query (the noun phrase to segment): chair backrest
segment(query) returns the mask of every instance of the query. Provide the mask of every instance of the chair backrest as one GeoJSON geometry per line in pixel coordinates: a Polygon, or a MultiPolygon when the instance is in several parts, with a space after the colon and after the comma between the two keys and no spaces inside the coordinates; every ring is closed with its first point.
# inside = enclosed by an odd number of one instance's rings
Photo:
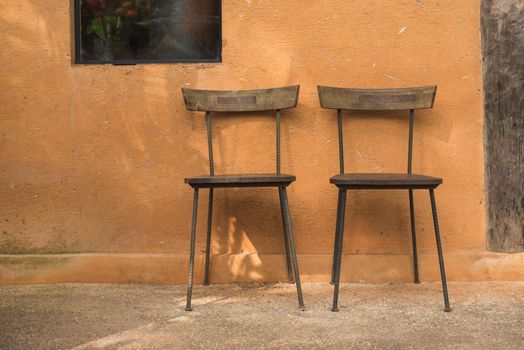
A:
{"type": "Polygon", "coordinates": [[[268,111],[272,110],[276,112],[276,173],[280,175],[280,111],[283,109],[295,108],[297,104],[299,91],[299,85],[278,88],[253,90],[200,90],[183,88],[182,92],[187,111],[200,111],[205,112],[208,137],[209,160],[210,166],[210,175],[214,175],[214,166],[212,140],[211,112],[251,112],[268,111]]]}
{"type": "Polygon", "coordinates": [[[367,111],[376,111],[409,110],[409,125],[408,158],[407,173],[412,174],[412,158],[414,111],[417,109],[423,109],[432,108],[434,103],[437,87],[433,86],[409,88],[389,89],[359,89],[318,86],[318,91],[321,108],[333,109],[337,109],[338,121],[339,147],[340,173],[344,173],[344,160],[342,110],[367,111]]]}

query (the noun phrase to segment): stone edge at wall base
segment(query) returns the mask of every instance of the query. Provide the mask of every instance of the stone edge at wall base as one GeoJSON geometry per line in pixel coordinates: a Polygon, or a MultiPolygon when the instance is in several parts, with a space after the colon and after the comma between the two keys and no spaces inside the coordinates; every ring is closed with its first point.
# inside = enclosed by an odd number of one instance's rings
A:
{"type": "MultiPolygon", "coordinates": [[[[0,255],[0,284],[88,283],[140,283],[163,284],[183,284],[187,282],[188,260],[187,255],[153,254],[57,254],[55,255],[0,255]]],[[[524,253],[510,254],[483,252],[446,253],[445,258],[448,280],[453,281],[524,281],[524,253]]],[[[235,254],[224,254],[212,256],[211,273],[211,283],[251,282],[274,282],[286,280],[285,256],[281,255],[235,254]]],[[[346,282],[367,282],[376,283],[413,281],[411,255],[344,255],[341,281],[346,282]]],[[[299,264],[302,281],[325,282],[329,280],[332,257],[328,255],[299,255],[299,264]]],[[[419,254],[420,277],[422,281],[434,281],[439,279],[438,261],[436,254],[419,254]]],[[[202,283],[204,255],[197,255],[195,267],[195,283],[202,283]]]]}

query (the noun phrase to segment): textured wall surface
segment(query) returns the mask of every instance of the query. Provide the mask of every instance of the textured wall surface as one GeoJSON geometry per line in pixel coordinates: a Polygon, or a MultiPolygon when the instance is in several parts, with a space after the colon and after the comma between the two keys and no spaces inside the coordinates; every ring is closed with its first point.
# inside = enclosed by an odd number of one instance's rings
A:
{"type": "MultiPolygon", "coordinates": [[[[416,114],[413,171],[443,177],[445,183],[436,191],[444,247],[451,279],[517,278],[524,256],[486,253],[485,224],[482,87],[480,36],[480,0],[455,1],[389,0],[272,1],[256,0],[223,1],[223,64],[108,66],[71,65],[71,21],[70,0],[0,0],[3,10],[0,14],[0,94],[2,129],[0,135],[0,282],[93,281],[122,282],[183,282],[187,276],[192,190],[183,182],[184,177],[208,172],[204,115],[185,111],[179,88],[184,87],[223,89],[259,88],[301,83],[298,108],[283,113],[282,170],[297,175],[297,182],[288,189],[300,264],[305,280],[327,280],[330,268],[338,191],[327,182],[338,170],[336,113],[320,109],[315,85],[363,87],[404,87],[438,84],[435,108],[416,114]]],[[[282,231],[277,191],[266,189],[216,190],[213,233],[212,281],[284,279],[285,275],[282,231]]],[[[374,192],[362,191],[349,194],[344,247],[349,262],[343,268],[344,280],[410,280],[412,272],[407,191],[374,192]]],[[[356,171],[406,171],[407,118],[380,113],[371,119],[358,114],[346,120],[346,169],[356,171]]],[[[261,114],[258,118],[235,115],[214,123],[216,172],[273,171],[275,130],[272,117],[261,114]]],[[[437,279],[436,252],[428,193],[415,192],[422,279],[437,279]]],[[[198,229],[197,278],[201,271],[207,193],[202,193],[198,229]]]]}
{"type": "Polygon", "coordinates": [[[488,205],[488,248],[495,251],[524,251],[524,0],[508,0],[500,1],[484,0],[482,6],[482,37],[484,62],[485,112],[486,182],[488,205]]]}

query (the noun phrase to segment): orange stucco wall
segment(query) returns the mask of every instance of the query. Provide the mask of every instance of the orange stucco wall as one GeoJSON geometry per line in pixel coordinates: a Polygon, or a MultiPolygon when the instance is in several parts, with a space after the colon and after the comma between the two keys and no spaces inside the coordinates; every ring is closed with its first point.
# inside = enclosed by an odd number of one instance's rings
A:
{"type": "MultiPolygon", "coordinates": [[[[22,0],[14,2],[1,1],[0,26],[0,113],[2,124],[0,139],[0,283],[80,281],[89,282],[184,282],[187,272],[192,194],[183,177],[207,173],[207,148],[203,115],[184,111],[180,87],[224,89],[258,88],[302,84],[298,108],[283,113],[283,171],[297,175],[297,182],[288,189],[302,277],[307,280],[328,280],[335,224],[336,190],[327,180],[338,171],[336,117],[332,111],[320,110],[315,85],[362,87],[405,87],[437,84],[438,92],[434,109],[418,113],[415,125],[414,171],[443,177],[445,182],[436,192],[448,272],[451,279],[523,279],[524,255],[485,253],[486,233],[483,158],[483,125],[479,1],[367,0],[290,1],[242,0],[223,1],[223,64],[107,66],[71,64],[71,13],[69,0],[22,0]]],[[[213,241],[212,281],[223,282],[238,280],[273,280],[285,277],[278,193],[269,189],[216,190],[213,241]]],[[[361,192],[349,193],[343,279],[376,281],[409,280],[412,272],[407,192],[361,192]]],[[[346,168],[356,171],[406,171],[407,119],[380,114],[372,119],[360,115],[346,120],[346,168]]],[[[217,172],[273,171],[274,124],[271,116],[258,118],[238,116],[216,120],[214,134],[217,172]]],[[[438,276],[429,200],[426,192],[415,192],[422,280],[434,279],[438,276]]],[[[201,274],[207,193],[202,193],[200,210],[197,275],[201,274]]]]}

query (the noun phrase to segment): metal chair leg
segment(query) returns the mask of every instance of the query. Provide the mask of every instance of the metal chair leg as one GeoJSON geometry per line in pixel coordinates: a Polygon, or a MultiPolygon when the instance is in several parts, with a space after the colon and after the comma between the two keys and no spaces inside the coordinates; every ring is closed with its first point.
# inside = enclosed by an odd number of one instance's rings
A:
{"type": "Polygon", "coordinates": [[[411,227],[412,239],[412,252],[413,256],[414,276],[414,283],[420,283],[419,277],[418,262],[417,252],[416,233],[415,216],[415,212],[413,194],[413,189],[409,189],[410,214],[411,227]]]}
{"type": "Polygon", "coordinates": [[[288,276],[288,281],[290,284],[294,283],[294,278],[291,257],[289,247],[289,243],[286,223],[284,206],[283,202],[282,193],[281,189],[279,187],[279,196],[281,213],[282,219],[284,238],[285,249],[286,255],[287,270],[288,276]]]}
{"type": "Polygon", "coordinates": [[[185,311],[192,311],[191,301],[192,295],[193,275],[194,265],[195,251],[196,229],[197,216],[198,202],[198,188],[195,188],[194,192],[194,196],[192,218],[191,236],[190,251],[189,273],[188,282],[188,289],[187,293],[186,306],[185,311]]]}
{"type": "Polygon", "coordinates": [[[209,275],[210,253],[211,240],[212,226],[212,222],[213,200],[213,188],[210,188],[209,191],[208,215],[207,222],[207,227],[206,250],[205,260],[204,281],[204,285],[209,285],[209,275]]]}
{"type": "Polygon", "coordinates": [[[341,197],[341,193],[339,190],[338,196],[336,220],[336,226],[334,244],[333,258],[332,267],[331,281],[330,284],[334,285],[335,283],[335,277],[336,265],[338,253],[338,243],[339,227],[340,223],[341,197]]]}
{"type": "Polygon", "coordinates": [[[297,258],[294,243],[294,237],[291,224],[291,219],[290,215],[288,202],[287,191],[285,187],[279,187],[279,192],[282,197],[285,215],[285,222],[287,229],[285,231],[288,236],[289,246],[293,264],[293,268],[295,276],[295,280],[299,305],[299,310],[304,310],[304,305],[301,286],[300,277],[297,258]]]}
{"type": "Polygon", "coordinates": [[[439,228],[437,211],[435,199],[434,190],[430,188],[430,198],[432,210],[434,225],[436,241],[440,268],[441,279],[445,306],[444,311],[448,312],[452,310],[451,309],[449,303],[448,293],[443,255],[439,228]]]}
{"type": "Polygon", "coordinates": [[[338,250],[336,253],[335,278],[335,286],[334,291],[332,311],[337,313],[338,309],[338,300],[339,290],[340,276],[342,257],[343,238],[344,232],[345,211],[346,207],[346,189],[339,189],[340,203],[340,209],[337,220],[338,224],[337,240],[334,245],[337,245],[338,250]]]}

